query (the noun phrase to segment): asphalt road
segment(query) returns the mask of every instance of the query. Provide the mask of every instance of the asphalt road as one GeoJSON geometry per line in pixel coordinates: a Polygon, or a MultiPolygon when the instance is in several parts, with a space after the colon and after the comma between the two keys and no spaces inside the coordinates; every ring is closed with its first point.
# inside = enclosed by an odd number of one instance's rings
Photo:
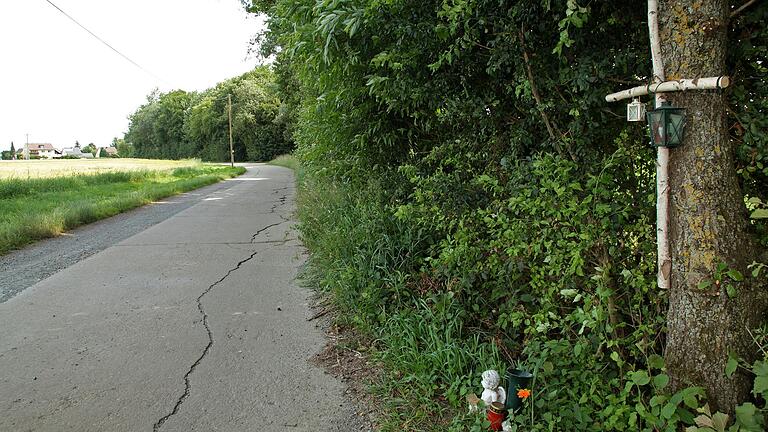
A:
{"type": "MultiPolygon", "coordinates": [[[[54,274],[36,283],[30,278],[9,287],[6,275],[0,281],[6,301],[0,304],[0,431],[360,431],[354,404],[344,397],[345,386],[306,361],[324,345],[323,333],[307,320],[309,293],[294,281],[305,254],[292,225],[295,188],[290,170],[259,164],[242,177],[152,207],[168,206],[168,213],[142,222],[142,209],[75,232],[76,244],[90,243],[82,237],[120,230],[121,225],[137,226],[111,239],[95,241],[73,256],[93,254],[85,259],[71,258],[53,266],[54,274]]],[[[61,255],[70,254],[71,243],[62,242],[61,255]]],[[[21,263],[26,252],[22,250],[9,259],[21,263]]]]}

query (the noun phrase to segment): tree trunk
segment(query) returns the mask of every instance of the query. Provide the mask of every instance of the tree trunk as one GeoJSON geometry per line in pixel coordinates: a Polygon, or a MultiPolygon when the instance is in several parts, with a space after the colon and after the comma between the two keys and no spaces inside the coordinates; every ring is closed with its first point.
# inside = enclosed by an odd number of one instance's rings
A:
{"type": "MultiPolygon", "coordinates": [[[[759,249],[751,233],[746,209],[734,167],[734,150],[728,139],[725,111],[726,101],[722,90],[668,93],[667,97],[673,105],[686,108],[687,125],[683,145],[670,151],[670,227],[672,274],[667,323],[668,330],[665,357],[674,390],[693,385],[704,387],[712,408],[732,413],[736,405],[748,398],[752,377],[738,371],[731,379],[724,372],[730,351],[748,360],[754,359],[757,349],[748,331],[760,325],[766,302],[760,286],[748,277],[747,265],[757,258],[759,249]],[[736,298],[729,298],[725,288],[729,280],[726,276],[720,284],[715,283],[714,273],[720,261],[745,275],[745,282],[733,283],[737,290],[736,298]],[[706,279],[713,282],[709,288],[699,289],[699,284],[706,279]]],[[[729,6],[727,0],[666,0],[660,2],[659,20],[666,80],[724,75],[729,6]]]]}

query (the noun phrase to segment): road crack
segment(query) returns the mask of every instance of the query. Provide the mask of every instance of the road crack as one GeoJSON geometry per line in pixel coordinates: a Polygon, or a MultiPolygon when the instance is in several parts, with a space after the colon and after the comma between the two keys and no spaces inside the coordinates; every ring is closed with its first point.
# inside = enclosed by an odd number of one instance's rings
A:
{"type": "MultiPolygon", "coordinates": [[[[286,194],[279,197],[278,200],[274,202],[268,214],[277,214],[281,218],[283,222],[289,222],[291,221],[290,217],[287,217],[283,214],[277,212],[278,207],[285,206],[288,202],[289,196],[286,194]]],[[[273,194],[277,194],[281,191],[288,190],[291,188],[287,185],[286,187],[277,189],[273,191],[273,194]]]]}
{"type": "MultiPolygon", "coordinates": [[[[237,263],[237,265],[229,270],[224,276],[212,284],[199,295],[196,300],[198,309],[203,318],[202,321],[208,337],[208,342],[202,353],[186,372],[184,376],[185,389],[183,393],[177,400],[171,412],[159,419],[153,426],[153,432],[158,432],[167,420],[178,413],[182,405],[189,396],[191,388],[190,377],[210,351],[214,343],[213,333],[208,322],[208,314],[206,313],[202,303],[202,299],[234,272],[238,270],[241,266],[254,258],[261,251],[255,251],[246,258],[237,263]]],[[[257,236],[270,228],[286,223],[289,219],[285,218],[281,213],[279,215],[282,221],[265,226],[252,235],[250,243],[255,244],[257,236]]],[[[277,213],[277,208],[286,204],[288,199],[288,195],[282,195],[272,206],[270,213],[277,213]]],[[[287,190],[289,187],[277,189],[272,194],[277,194],[282,190],[287,190]]],[[[284,240],[281,242],[274,242],[286,244],[288,240],[284,240]]]]}
{"type": "MultiPolygon", "coordinates": [[[[251,243],[254,243],[258,235],[270,228],[277,226],[290,221],[290,219],[285,217],[281,214],[277,214],[281,219],[281,221],[266,226],[254,233],[251,238],[251,243]]],[[[277,201],[273,204],[268,214],[273,214],[277,213],[277,208],[286,204],[288,198],[287,194],[279,197],[277,201]]],[[[276,195],[279,191],[288,189],[288,187],[277,189],[272,193],[276,195]]]]}
{"type": "Polygon", "coordinates": [[[269,225],[257,231],[251,238],[251,239],[250,243],[254,243],[256,239],[257,236],[268,229],[282,224],[286,222],[284,221],[280,221],[282,222],[277,222],[269,225]]]}
{"type": "Polygon", "coordinates": [[[270,213],[275,213],[278,207],[282,206],[286,204],[288,198],[287,195],[283,195],[275,202],[270,210],[270,213]]]}
{"type": "Polygon", "coordinates": [[[208,316],[202,304],[202,299],[234,272],[238,270],[241,266],[254,258],[260,251],[255,251],[246,258],[237,263],[237,265],[231,269],[221,278],[212,284],[198,296],[196,300],[198,309],[203,318],[202,321],[208,336],[208,343],[199,358],[195,361],[184,375],[185,389],[183,393],[177,400],[171,412],[158,420],[153,426],[153,431],[157,432],[169,418],[175,415],[179,412],[181,406],[189,396],[191,387],[190,380],[190,376],[210,351],[214,343],[213,333],[208,323],[208,316]]]}

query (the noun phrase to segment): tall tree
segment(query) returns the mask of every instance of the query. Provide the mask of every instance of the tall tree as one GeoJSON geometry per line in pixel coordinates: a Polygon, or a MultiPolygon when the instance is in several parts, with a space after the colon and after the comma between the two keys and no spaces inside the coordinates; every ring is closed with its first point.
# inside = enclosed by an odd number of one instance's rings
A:
{"type": "Polygon", "coordinates": [[[11,159],[14,160],[16,159],[16,152],[13,141],[12,143],[11,141],[10,154],[11,152],[11,159]]]}
{"type": "Polygon", "coordinates": [[[117,156],[125,158],[129,158],[133,156],[133,146],[124,140],[126,139],[114,137],[111,145],[117,149],[117,156]]]}
{"type": "MultiPolygon", "coordinates": [[[[671,93],[669,97],[673,104],[687,109],[687,125],[683,145],[670,153],[670,221],[672,266],[672,282],[667,319],[668,336],[665,357],[674,388],[680,388],[691,384],[705,387],[711,406],[731,413],[738,402],[745,400],[751,386],[750,376],[738,373],[729,378],[724,372],[730,351],[746,359],[754,358],[757,350],[748,332],[759,325],[766,306],[766,297],[762,287],[755,281],[737,282],[760,252],[751,230],[734,166],[734,150],[728,136],[725,95],[719,91],[671,93]]],[[[660,3],[659,15],[663,55],[667,80],[724,75],[726,72],[726,45],[730,11],[728,0],[667,0],[660,3]]]]}
{"type": "Polygon", "coordinates": [[[154,92],[148,96],[147,101],[129,116],[130,124],[124,139],[135,147],[136,156],[143,157],[171,159],[197,157],[207,160],[224,161],[230,158],[228,135],[227,101],[230,94],[233,101],[233,118],[234,152],[236,160],[268,160],[277,155],[290,152],[293,143],[285,138],[285,122],[279,118],[280,99],[274,90],[274,75],[268,67],[262,66],[244,74],[224,81],[200,93],[190,93],[180,90],[167,93],[154,92]]]}

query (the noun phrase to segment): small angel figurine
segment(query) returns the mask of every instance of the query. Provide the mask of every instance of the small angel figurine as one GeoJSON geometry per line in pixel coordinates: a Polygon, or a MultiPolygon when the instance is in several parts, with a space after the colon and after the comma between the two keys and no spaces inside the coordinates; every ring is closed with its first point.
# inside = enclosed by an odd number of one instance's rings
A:
{"type": "Polygon", "coordinates": [[[500,386],[500,377],[497,371],[493,370],[488,370],[482,373],[482,385],[484,389],[482,393],[481,398],[488,407],[494,402],[499,402],[503,404],[506,400],[506,393],[503,387],[500,386]]]}

